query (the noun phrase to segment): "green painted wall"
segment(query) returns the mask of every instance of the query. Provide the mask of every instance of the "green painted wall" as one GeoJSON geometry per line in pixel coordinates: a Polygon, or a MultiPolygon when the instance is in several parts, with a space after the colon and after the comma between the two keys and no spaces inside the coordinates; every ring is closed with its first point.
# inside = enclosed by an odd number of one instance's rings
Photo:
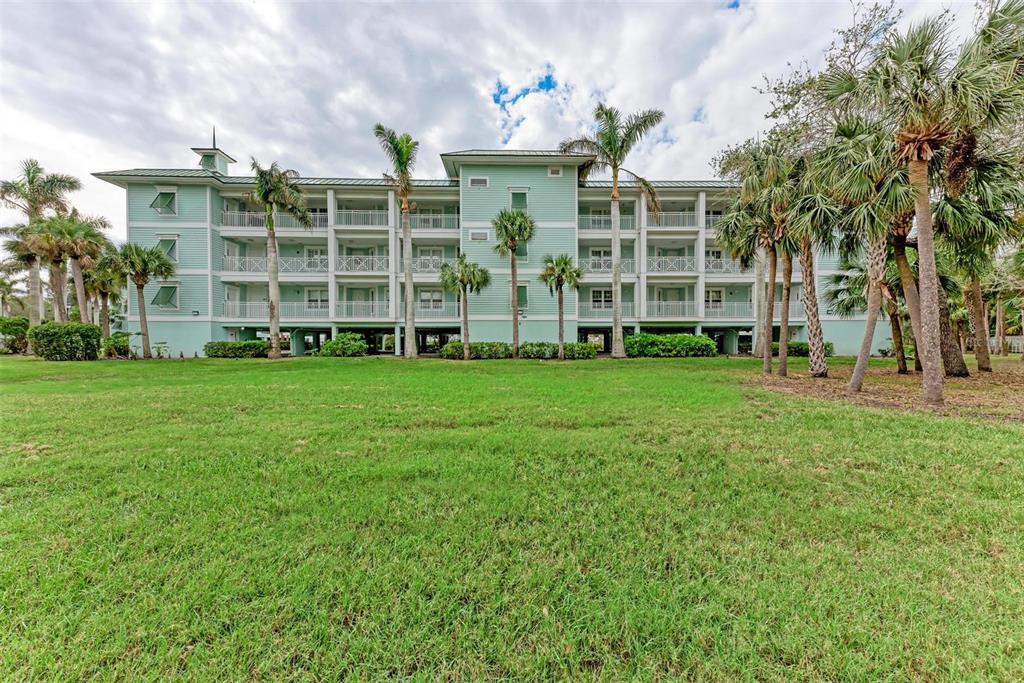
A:
{"type": "Polygon", "coordinates": [[[149,206],[155,199],[158,193],[154,184],[128,184],[127,189],[128,221],[129,225],[136,223],[152,223],[169,224],[187,222],[207,223],[207,187],[200,185],[177,185],[177,215],[161,215],[149,206]]]}
{"type": "Polygon", "coordinates": [[[500,209],[509,207],[510,201],[510,187],[528,187],[528,212],[538,221],[574,221],[576,214],[576,174],[571,167],[564,167],[562,177],[548,177],[548,165],[462,165],[460,174],[462,179],[462,217],[464,221],[491,221],[500,209]],[[469,177],[489,177],[489,188],[469,188],[469,177]]]}

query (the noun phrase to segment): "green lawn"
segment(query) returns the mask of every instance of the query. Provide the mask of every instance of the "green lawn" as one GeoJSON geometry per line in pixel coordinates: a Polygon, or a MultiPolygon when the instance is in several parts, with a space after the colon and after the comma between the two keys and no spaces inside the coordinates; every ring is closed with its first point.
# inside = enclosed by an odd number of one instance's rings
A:
{"type": "Polygon", "coordinates": [[[749,386],[759,361],[719,359],[575,362],[405,362],[391,358],[59,364],[4,358],[0,368],[0,678],[293,679],[412,677],[429,680],[494,678],[915,679],[1024,679],[1024,427],[1008,423],[892,412],[784,396],[749,386]]]}

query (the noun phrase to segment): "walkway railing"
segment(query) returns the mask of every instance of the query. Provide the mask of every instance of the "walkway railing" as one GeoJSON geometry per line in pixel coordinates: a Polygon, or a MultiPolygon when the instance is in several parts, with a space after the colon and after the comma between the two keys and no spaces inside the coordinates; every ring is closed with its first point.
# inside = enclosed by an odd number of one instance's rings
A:
{"type": "Polygon", "coordinates": [[[376,273],[384,273],[388,272],[389,264],[389,256],[365,255],[336,256],[336,271],[341,272],[376,273]]]}
{"type": "Polygon", "coordinates": [[[459,228],[459,216],[456,214],[442,214],[410,213],[411,229],[446,229],[451,230],[459,228]]]}
{"type": "Polygon", "coordinates": [[[754,318],[753,304],[749,302],[721,302],[717,303],[705,302],[705,308],[704,317],[710,319],[733,318],[754,318]]]}
{"type": "MultiPolygon", "coordinates": [[[[280,306],[280,319],[329,319],[329,305],[325,302],[320,303],[310,302],[282,302],[280,306]]],[[[224,317],[249,319],[247,318],[265,319],[269,318],[269,308],[267,302],[237,302],[229,301],[224,303],[224,317]]]]}
{"type": "Polygon", "coordinates": [[[388,211],[384,210],[340,210],[336,212],[336,224],[342,226],[377,227],[387,227],[389,223],[388,211]]]}
{"type": "MultiPolygon", "coordinates": [[[[611,303],[596,305],[590,302],[579,302],[578,307],[578,319],[596,320],[611,320],[612,316],[612,308],[611,303]]],[[[622,318],[634,318],[634,309],[633,302],[622,302],[622,318]]]]}
{"type": "MultiPolygon", "coordinates": [[[[458,318],[460,314],[459,310],[459,306],[457,302],[443,302],[433,305],[427,305],[417,302],[414,313],[416,320],[437,320],[458,318]]],[[[403,305],[401,317],[405,318],[403,305]]]]}
{"type": "MultiPolygon", "coordinates": [[[[578,228],[581,230],[612,230],[611,215],[580,215],[578,218],[578,228]]],[[[630,215],[620,215],[620,230],[635,230],[636,226],[636,221],[634,216],[630,215]]]]}
{"type": "Polygon", "coordinates": [[[651,318],[692,318],[697,316],[697,305],[695,301],[655,301],[647,303],[647,316],[651,318]]]}
{"type": "MultiPolygon", "coordinates": [[[[608,274],[612,273],[612,257],[590,257],[580,260],[580,266],[584,273],[591,273],[608,274]]],[[[626,273],[635,273],[635,259],[620,259],[621,272],[626,273]]]]}
{"type": "Polygon", "coordinates": [[[749,272],[742,267],[739,261],[728,259],[705,259],[705,272],[710,274],[723,273],[727,274],[734,273],[749,272]]]}
{"type": "MultiPolygon", "coordinates": [[[[326,273],[329,269],[329,259],[325,256],[320,257],[279,257],[279,273],[326,273]]],[[[223,271],[250,273],[268,273],[268,262],[267,257],[246,257],[224,256],[223,271]]]]}
{"type": "Polygon", "coordinates": [[[338,301],[336,304],[336,317],[342,319],[383,319],[390,318],[389,306],[389,302],[338,301]]]}
{"type": "MultiPolygon", "coordinates": [[[[414,257],[412,260],[412,268],[414,273],[440,273],[442,266],[446,264],[454,265],[457,260],[453,258],[437,257],[414,257]]],[[[399,267],[404,267],[400,262],[399,267]]]]}
{"type": "MultiPolygon", "coordinates": [[[[803,303],[799,301],[791,301],[789,308],[789,319],[801,318],[805,317],[805,309],[803,303]]],[[[776,319],[780,318],[783,310],[782,303],[777,300],[774,304],[774,316],[776,319]]]]}
{"type": "Polygon", "coordinates": [[[648,212],[647,217],[647,226],[655,228],[696,227],[696,213],[692,212],[648,212]]]}
{"type": "Polygon", "coordinates": [[[685,272],[687,273],[696,271],[696,257],[692,256],[656,256],[648,259],[648,272],[654,273],[675,272],[685,272]]]}

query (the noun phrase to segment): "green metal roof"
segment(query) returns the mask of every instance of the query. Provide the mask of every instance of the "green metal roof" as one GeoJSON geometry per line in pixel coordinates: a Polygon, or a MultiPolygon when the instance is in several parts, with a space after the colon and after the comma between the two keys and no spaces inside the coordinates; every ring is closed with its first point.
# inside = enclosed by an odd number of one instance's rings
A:
{"type": "MultiPolygon", "coordinates": [[[[739,185],[730,181],[718,180],[654,180],[649,182],[656,188],[671,189],[737,189],[739,185]]],[[[612,185],[611,180],[587,180],[580,186],[587,189],[610,189],[612,185]]],[[[639,187],[635,181],[619,181],[620,187],[631,188],[639,187]]]]}
{"type": "MultiPolygon", "coordinates": [[[[128,169],[116,171],[93,173],[95,177],[112,182],[127,178],[178,179],[189,180],[193,179],[208,180],[217,184],[228,186],[235,185],[252,185],[255,178],[251,176],[227,176],[204,169],[128,169]]],[[[303,186],[342,186],[390,188],[390,183],[383,178],[298,177],[297,182],[303,186]]],[[[449,179],[413,179],[413,186],[424,188],[458,188],[459,184],[457,180],[449,179]]]]}

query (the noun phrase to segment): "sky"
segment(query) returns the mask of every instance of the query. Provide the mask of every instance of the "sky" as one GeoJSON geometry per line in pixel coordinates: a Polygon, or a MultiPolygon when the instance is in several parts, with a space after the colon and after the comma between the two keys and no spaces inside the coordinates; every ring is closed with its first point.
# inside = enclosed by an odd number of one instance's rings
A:
{"type": "MultiPolygon", "coordinates": [[[[192,168],[199,160],[188,148],[208,145],[215,125],[218,145],[239,161],[230,171],[249,175],[249,158],[276,162],[310,176],[379,177],[387,165],[370,129],[378,121],[421,141],[416,177],[444,177],[439,153],[466,148],[549,149],[588,127],[595,104],[602,101],[626,111],[658,107],[666,112],[665,122],[630,156],[628,168],[652,179],[713,179],[710,161],[717,152],[766,128],[767,98],[755,90],[764,75],[779,76],[801,61],[817,67],[835,29],[852,21],[852,5],[847,1],[771,2],[756,0],[680,3],[407,3],[399,4],[299,3],[107,3],[0,2],[0,179],[14,179],[24,158],[37,158],[47,170],[75,174],[84,184],[71,200],[83,213],[107,216],[115,239],[125,238],[124,190],[92,178],[92,172],[137,168],[192,168]]],[[[971,25],[973,4],[919,0],[903,3],[904,23],[950,8],[961,26],[971,25]]],[[[0,208],[0,226],[20,222],[19,214],[0,208]]]]}

